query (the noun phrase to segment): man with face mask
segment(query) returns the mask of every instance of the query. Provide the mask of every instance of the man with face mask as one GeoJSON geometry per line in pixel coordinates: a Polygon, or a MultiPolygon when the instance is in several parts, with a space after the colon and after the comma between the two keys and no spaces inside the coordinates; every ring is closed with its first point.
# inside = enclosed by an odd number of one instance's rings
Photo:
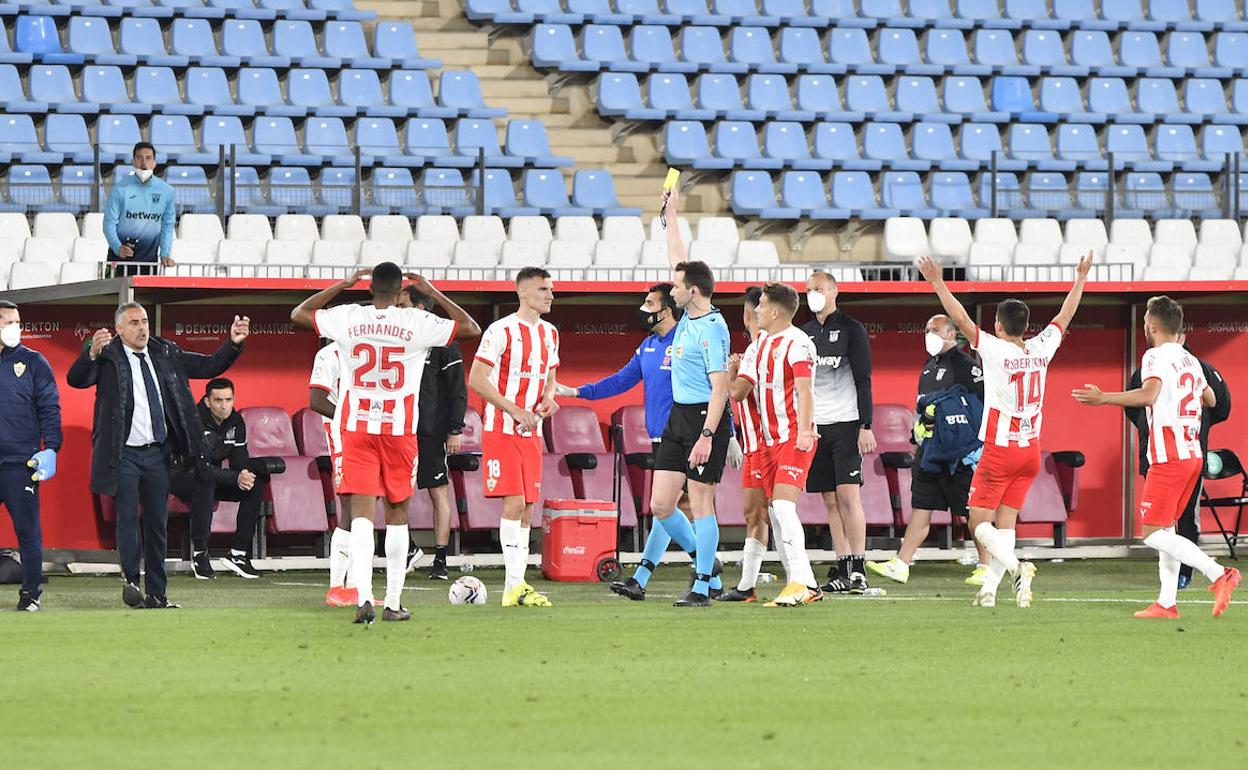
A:
{"type": "Polygon", "coordinates": [[[61,416],[58,392],[50,365],[43,355],[21,344],[21,320],[18,307],[10,302],[0,300],[0,467],[0,502],[8,509],[19,544],[22,580],[17,611],[37,612],[40,608],[43,551],[40,522],[39,486],[55,475],[57,454],[62,444],[61,416]]]}
{"type": "MultiPolygon", "coordinates": [[[[119,269],[120,274],[140,274],[141,268],[130,266],[139,263],[174,265],[170,255],[176,221],[176,214],[173,190],[166,182],[154,176],[156,157],[154,146],[146,142],[139,142],[134,146],[132,162],[136,173],[119,181],[110,193],[104,212],[103,231],[109,246],[108,261],[128,263],[119,269]]],[[[153,274],[155,266],[147,269],[147,274],[153,274]]]]}
{"type": "MultiPolygon", "coordinates": [[[[924,471],[920,464],[925,443],[919,442],[911,472],[912,513],[898,554],[886,562],[867,562],[868,571],[900,583],[907,583],[915,553],[929,533],[932,510],[948,510],[953,516],[965,518],[968,514],[967,502],[975,465],[964,461],[951,473],[924,471]]],[[[929,319],[925,327],[924,342],[928,357],[918,382],[918,399],[960,385],[984,400],[983,373],[976,360],[961,350],[957,344],[957,330],[946,315],[938,314],[929,319]]],[[[979,554],[978,567],[966,581],[970,585],[980,586],[990,557],[982,545],[976,543],[979,554]]],[[[931,416],[920,413],[917,418],[915,434],[930,438],[931,416]]]]}

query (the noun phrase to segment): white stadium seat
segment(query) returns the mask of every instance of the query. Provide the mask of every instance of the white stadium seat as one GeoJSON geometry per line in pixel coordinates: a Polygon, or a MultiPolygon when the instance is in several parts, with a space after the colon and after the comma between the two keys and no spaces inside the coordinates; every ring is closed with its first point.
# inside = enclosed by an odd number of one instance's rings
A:
{"type": "Polygon", "coordinates": [[[1198,281],[1219,280],[1230,280],[1237,269],[1234,265],[1211,265],[1205,266],[1197,265],[1192,267],[1188,275],[1188,280],[1198,281]]]}
{"type": "Polygon", "coordinates": [[[608,216],[603,219],[602,228],[602,240],[607,241],[633,243],[640,249],[640,243],[647,238],[640,217],[626,216],[608,216]]]}
{"type": "Polygon", "coordinates": [[[248,240],[262,242],[273,240],[273,232],[268,217],[260,215],[248,214],[234,214],[229,217],[227,233],[228,240],[248,240]]]}
{"type": "Polygon", "coordinates": [[[7,278],[9,271],[9,266],[21,260],[22,252],[26,238],[18,239],[12,239],[4,238],[0,240],[0,274],[7,278]]]}
{"type": "MultiPolygon", "coordinates": [[[[507,241],[502,244],[499,266],[507,268],[519,268],[531,266],[543,266],[546,262],[546,253],[548,245],[538,241],[518,240],[520,241],[507,241]]],[[[456,261],[457,267],[459,263],[458,255],[456,261]]]]}
{"type": "Polygon", "coordinates": [[[56,284],[60,268],[50,263],[34,263],[24,262],[13,264],[10,271],[8,289],[15,290],[48,286],[56,284]]]}
{"type": "Polygon", "coordinates": [[[640,243],[635,245],[629,242],[604,240],[598,242],[595,246],[593,263],[595,267],[610,268],[630,268],[638,265],[640,243]]]}
{"type": "Polygon", "coordinates": [[[99,212],[85,213],[82,224],[81,237],[91,240],[106,241],[105,237],[103,233],[103,214],[99,212]]]}
{"type": "Polygon", "coordinates": [[[740,267],[774,267],[780,264],[778,254],[774,243],[762,240],[744,240],[739,243],[736,258],[736,265],[740,267]]]}
{"type": "Polygon", "coordinates": [[[934,219],[929,224],[928,238],[932,257],[943,264],[966,264],[970,247],[974,240],[969,223],[966,219],[958,217],[943,217],[934,219]]]}
{"type": "Polygon", "coordinates": [[[643,243],[640,260],[637,266],[649,268],[666,268],[670,267],[666,242],[660,241],[649,240],[643,243]]]}
{"type": "Polygon", "coordinates": [[[218,241],[184,239],[179,237],[173,241],[170,256],[176,264],[213,264],[216,260],[216,256],[218,249],[218,241]]]}
{"type": "Polygon", "coordinates": [[[313,242],[320,239],[320,235],[314,216],[303,214],[286,214],[278,216],[274,235],[275,240],[313,242]]]}
{"type": "Polygon", "coordinates": [[[565,268],[587,268],[593,264],[596,241],[569,241],[557,240],[550,243],[547,264],[552,267],[565,268]]]}
{"type": "Polygon", "coordinates": [[[1104,246],[1099,250],[1087,244],[1076,244],[1064,243],[1058,251],[1058,265],[1077,265],[1091,250],[1094,254],[1094,264],[1103,264],[1107,261],[1104,252],[1104,246]]]}
{"type": "Polygon", "coordinates": [[[884,258],[888,261],[912,261],[931,252],[927,233],[923,220],[913,217],[891,217],[886,220],[884,230],[884,258]]]}
{"type": "Polygon", "coordinates": [[[378,215],[371,218],[369,224],[369,240],[374,241],[391,242],[401,244],[403,247],[414,238],[410,217],[398,215],[378,215]]]}
{"type": "Polygon", "coordinates": [[[355,215],[329,215],[323,218],[322,227],[322,239],[326,241],[342,241],[359,243],[366,239],[364,224],[360,217],[355,215]]]}
{"type": "Polygon", "coordinates": [[[1050,246],[1055,253],[1063,241],[1061,226],[1055,219],[1029,218],[1022,220],[1019,233],[1019,243],[1036,243],[1050,246]]]}
{"type": "Polygon", "coordinates": [[[358,263],[358,256],[359,242],[338,240],[320,240],[313,245],[311,264],[319,266],[332,266],[355,267],[358,263]]]}
{"type": "Polygon", "coordinates": [[[1166,219],[1157,221],[1154,230],[1154,243],[1177,247],[1183,249],[1189,256],[1193,253],[1198,242],[1194,225],[1191,220],[1166,219]]]}
{"type": "Polygon", "coordinates": [[[210,241],[219,241],[225,239],[225,233],[220,220],[216,215],[194,214],[185,214],[178,220],[177,233],[177,238],[189,240],[210,241]]]}
{"type": "MultiPolygon", "coordinates": [[[[542,244],[549,244],[553,237],[549,220],[540,216],[516,216],[511,219],[508,226],[508,239],[514,241],[521,241],[534,242],[542,244]]],[[[468,239],[466,230],[465,239],[468,239]]]]}
{"type": "Polygon", "coordinates": [[[1197,246],[1194,254],[1193,265],[1197,267],[1211,267],[1232,269],[1238,264],[1238,248],[1228,245],[1202,244],[1197,246]]]}
{"type": "Polygon", "coordinates": [[[586,216],[563,216],[556,219],[555,232],[555,240],[567,242],[581,242],[596,243],[599,239],[599,231],[595,218],[586,216]]]}
{"type": "MultiPolygon", "coordinates": [[[[662,227],[659,215],[655,215],[650,219],[648,240],[666,242],[666,230],[662,227]]],[[[688,219],[681,215],[678,219],[679,231],[683,241],[687,244],[693,240],[693,234],[688,219]]],[[[672,226],[671,221],[668,226],[672,226]]]]}
{"type": "Polygon", "coordinates": [[[70,260],[73,242],[55,238],[39,237],[33,237],[26,240],[23,249],[22,261],[54,264],[62,264],[70,260]]]}
{"type": "Polygon", "coordinates": [[[1187,278],[1189,270],[1185,268],[1173,266],[1150,266],[1144,269],[1143,280],[1148,281],[1181,281],[1187,278]]]}
{"type": "Polygon", "coordinates": [[[100,279],[99,264],[93,264],[80,262],[76,263],[70,262],[61,266],[59,282],[63,284],[94,281],[100,279]]]}
{"type": "Polygon", "coordinates": [[[406,243],[390,241],[381,241],[369,240],[363,242],[360,247],[359,258],[359,265],[373,267],[383,262],[390,262],[401,266],[405,260],[406,243]]]}
{"type": "Polygon", "coordinates": [[[1117,243],[1111,242],[1106,248],[1103,260],[1104,264],[1112,265],[1117,264],[1131,264],[1135,267],[1134,278],[1140,278],[1143,270],[1147,264],[1147,247],[1137,243],[1117,243]]]}
{"type": "Polygon", "coordinates": [[[264,262],[266,244],[270,241],[228,239],[220,242],[217,248],[217,263],[222,264],[237,264],[256,265],[264,262]]]}
{"type": "Polygon", "coordinates": [[[1013,253],[1013,265],[1039,266],[1056,265],[1058,258],[1058,251],[1061,246],[1046,242],[1034,242],[1020,241],[1013,253]]]}
{"type": "Polygon", "coordinates": [[[75,215],[65,212],[43,212],[36,214],[33,235],[36,237],[54,239],[65,241],[72,241],[79,237],[78,224],[75,215]]]}
{"type": "Polygon", "coordinates": [[[80,263],[98,263],[107,261],[108,248],[106,242],[92,239],[80,238],[74,242],[71,257],[71,262],[80,263]]]}
{"type": "Polygon", "coordinates": [[[1191,253],[1181,244],[1155,243],[1149,252],[1148,264],[1150,268],[1172,268],[1186,273],[1191,267],[1191,253]]]}
{"type": "Polygon", "coordinates": [[[453,266],[458,267],[481,268],[492,268],[498,265],[500,248],[498,244],[485,241],[461,241],[455,244],[453,254],[453,266]]]}
{"type": "Polygon", "coordinates": [[[971,245],[968,255],[968,277],[973,280],[1000,280],[1002,276],[1002,268],[1011,264],[1014,246],[1001,241],[977,242],[971,245]]]}
{"type": "Polygon", "coordinates": [[[0,213],[0,232],[4,238],[9,239],[24,240],[32,236],[28,220],[25,214],[15,213],[0,213]]]}
{"type": "Polygon", "coordinates": [[[1082,249],[1085,254],[1088,249],[1094,250],[1098,255],[1102,253],[1109,240],[1107,232],[1103,221],[1098,219],[1072,219],[1067,222],[1065,232],[1065,243],[1082,249]]]}
{"type": "Polygon", "coordinates": [[[1013,221],[1005,218],[983,218],[976,221],[974,231],[974,242],[979,243],[991,243],[1004,244],[1011,249],[1018,241],[1018,235],[1013,221]]]}
{"type": "Polygon", "coordinates": [[[452,255],[456,242],[431,242],[414,240],[407,243],[404,263],[407,267],[416,269],[441,268],[449,267],[452,262],[452,255]]]}
{"type": "Polygon", "coordinates": [[[1204,245],[1233,247],[1237,252],[1243,245],[1243,240],[1236,220],[1205,220],[1201,222],[1199,233],[1199,244],[1204,245]]]}
{"type": "Polygon", "coordinates": [[[1148,222],[1142,219],[1115,219],[1110,223],[1109,240],[1110,244],[1134,244],[1142,247],[1146,252],[1153,242],[1153,234],[1148,222]]]}
{"type": "Polygon", "coordinates": [[[689,259],[693,261],[701,261],[713,268],[725,268],[731,266],[735,256],[736,244],[720,241],[712,241],[694,240],[689,248],[689,259]]]}
{"type": "Polygon", "coordinates": [[[460,238],[459,226],[455,218],[447,215],[422,215],[417,218],[415,234],[415,240],[425,242],[458,242],[460,238]]]}
{"type": "Polygon", "coordinates": [[[307,265],[311,259],[311,253],[314,241],[274,239],[266,244],[264,263],[271,265],[307,265]]]}
{"type": "Polygon", "coordinates": [[[1231,279],[1238,281],[1243,280],[1248,280],[1248,267],[1241,266],[1236,268],[1231,279]]]}
{"type": "Polygon", "coordinates": [[[702,216],[697,223],[696,241],[717,241],[735,245],[741,240],[735,220],[731,217],[702,216]]]}
{"type": "Polygon", "coordinates": [[[1239,265],[1242,267],[1248,267],[1248,244],[1244,244],[1246,245],[1239,250],[1239,265]]]}
{"type": "Polygon", "coordinates": [[[464,218],[462,229],[462,240],[467,241],[484,242],[500,244],[507,239],[506,233],[501,218],[494,216],[488,216],[472,215],[464,218]]]}

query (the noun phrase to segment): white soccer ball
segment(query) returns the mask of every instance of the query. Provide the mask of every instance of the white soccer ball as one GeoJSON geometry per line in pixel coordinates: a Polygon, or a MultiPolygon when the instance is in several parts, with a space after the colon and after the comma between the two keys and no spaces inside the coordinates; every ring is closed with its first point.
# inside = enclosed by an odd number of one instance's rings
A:
{"type": "Polygon", "coordinates": [[[487,589],[482,581],[472,575],[466,575],[460,577],[450,585],[448,593],[449,603],[453,605],[478,604],[485,604],[487,600],[487,589]]]}

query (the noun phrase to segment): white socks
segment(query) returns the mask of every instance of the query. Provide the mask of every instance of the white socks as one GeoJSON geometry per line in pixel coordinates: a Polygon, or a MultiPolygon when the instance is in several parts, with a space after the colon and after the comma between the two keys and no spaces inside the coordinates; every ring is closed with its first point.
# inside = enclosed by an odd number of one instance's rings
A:
{"type": "Polygon", "coordinates": [[[995,595],[999,585],[1006,572],[1017,569],[1018,561],[1014,554],[1016,539],[1016,530],[998,530],[991,524],[986,522],[975,529],[975,537],[983,542],[993,555],[987,569],[982,590],[995,595]],[[987,531],[983,527],[988,527],[991,531],[990,535],[995,539],[1001,549],[1013,559],[1014,567],[1010,568],[1006,566],[1006,562],[996,556],[996,552],[980,536],[987,531]]]}
{"type": "Polygon", "coordinates": [[[1172,528],[1155,531],[1143,540],[1144,544],[1183,563],[1201,572],[1212,583],[1222,576],[1224,569],[1190,540],[1176,534],[1172,528]]]}
{"type": "Polygon", "coordinates": [[[514,520],[502,519],[500,523],[499,534],[500,543],[502,547],[505,571],[504,591],[508,591],[524,582],[524,575],[528,557],[528,548],[530,528],[522,527],[520,521],[514,520]]]}
{"type": "Polygon", "coordinates": [[[755,588],[758,578],[766,548],[765,544],[753,538],[747,538],[744,545],[742,563],[742,574],[737,587],[739,591],[748,591],[755,588]]]}
{"type": "Polygon", "coordinates": [[[785,572],[785,583],[791,582],[792,578],[789,572],[789,566],[786,547],[780,535],[780,528],[776,520],[774,508],[769,506],[768,511],[770,526],[780,562],[785,572]]]}
{"type": "Polygon", "coordinates": [[[387,525],[385,536],[386,588],[384,606],[392,610],[401,610],[401,598],[406,572],[406,559],[409,541],[408,527],[404,525],[387,525]]]}
{"type": "Polygon", "coordinates": [[[330,587],[334,588],[353,585],[353,581],[347,581],[350,550],[350,544],[351,536],[350,531],[339,527],[335,527],[331,536],[329,558],[330,587]]]}
{"type": "Polygon", "coordinates": [[[800,583],[809,587],[817,586],[809,559],[805,549],[804,532],[796,511],[796,503],[788,501],[778,500],[772,503],[773,516],[778,528],[775,535],[777,542],[783,544],[789,581],[800,583]]]}
{"type": "Polygon", "coordinates": [[[994,560],[999,560],[1008,572],[1017,571],[1019,562],[1014,552],[1015,534],[1013,530],[999,530],[990,522],[983,522],[975,528],[974,535],[976,540],[985,546],[991,554],[994,560]]]}
{"type": "Polygon", "coordinates": [[[1159,552],[1159,569],[1160,589],[1157,602],[1160,606],[1168,609],[1174,607],[1177,602],[1177,582],[1180,571],[1180,562],[1165,552],[1159,552]]]}
{"type": "Polygon", "coordinates": [[[350,553],[354,555],[350,562],[351,581],[358,590],[357,606],[362,606],[365,602],[373,602],[372,583],[372,572],[374,545],[374,524],[369,518],[352,518],[350,536],[350,553]]]}

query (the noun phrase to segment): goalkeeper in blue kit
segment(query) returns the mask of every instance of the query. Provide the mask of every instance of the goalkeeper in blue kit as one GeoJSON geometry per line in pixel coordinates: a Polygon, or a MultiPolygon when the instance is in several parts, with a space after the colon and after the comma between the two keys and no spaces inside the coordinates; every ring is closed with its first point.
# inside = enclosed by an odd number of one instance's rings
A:
{"type": "MultiPolygon", "coordinates": [[[[132,161],[136,173],[119,181],[111,192],[105,207],[103,229],[109,248],[108,262],[117,263],[160,263],[167,267],[175,264],[170,256],[176,220],[174,195],[172,187],[154,175],[156,160],[155,148],[149,142],[135,144],[132,161]]],[[[149,271],[121,266],[118,274],[141,274],[149,271]]]]}

